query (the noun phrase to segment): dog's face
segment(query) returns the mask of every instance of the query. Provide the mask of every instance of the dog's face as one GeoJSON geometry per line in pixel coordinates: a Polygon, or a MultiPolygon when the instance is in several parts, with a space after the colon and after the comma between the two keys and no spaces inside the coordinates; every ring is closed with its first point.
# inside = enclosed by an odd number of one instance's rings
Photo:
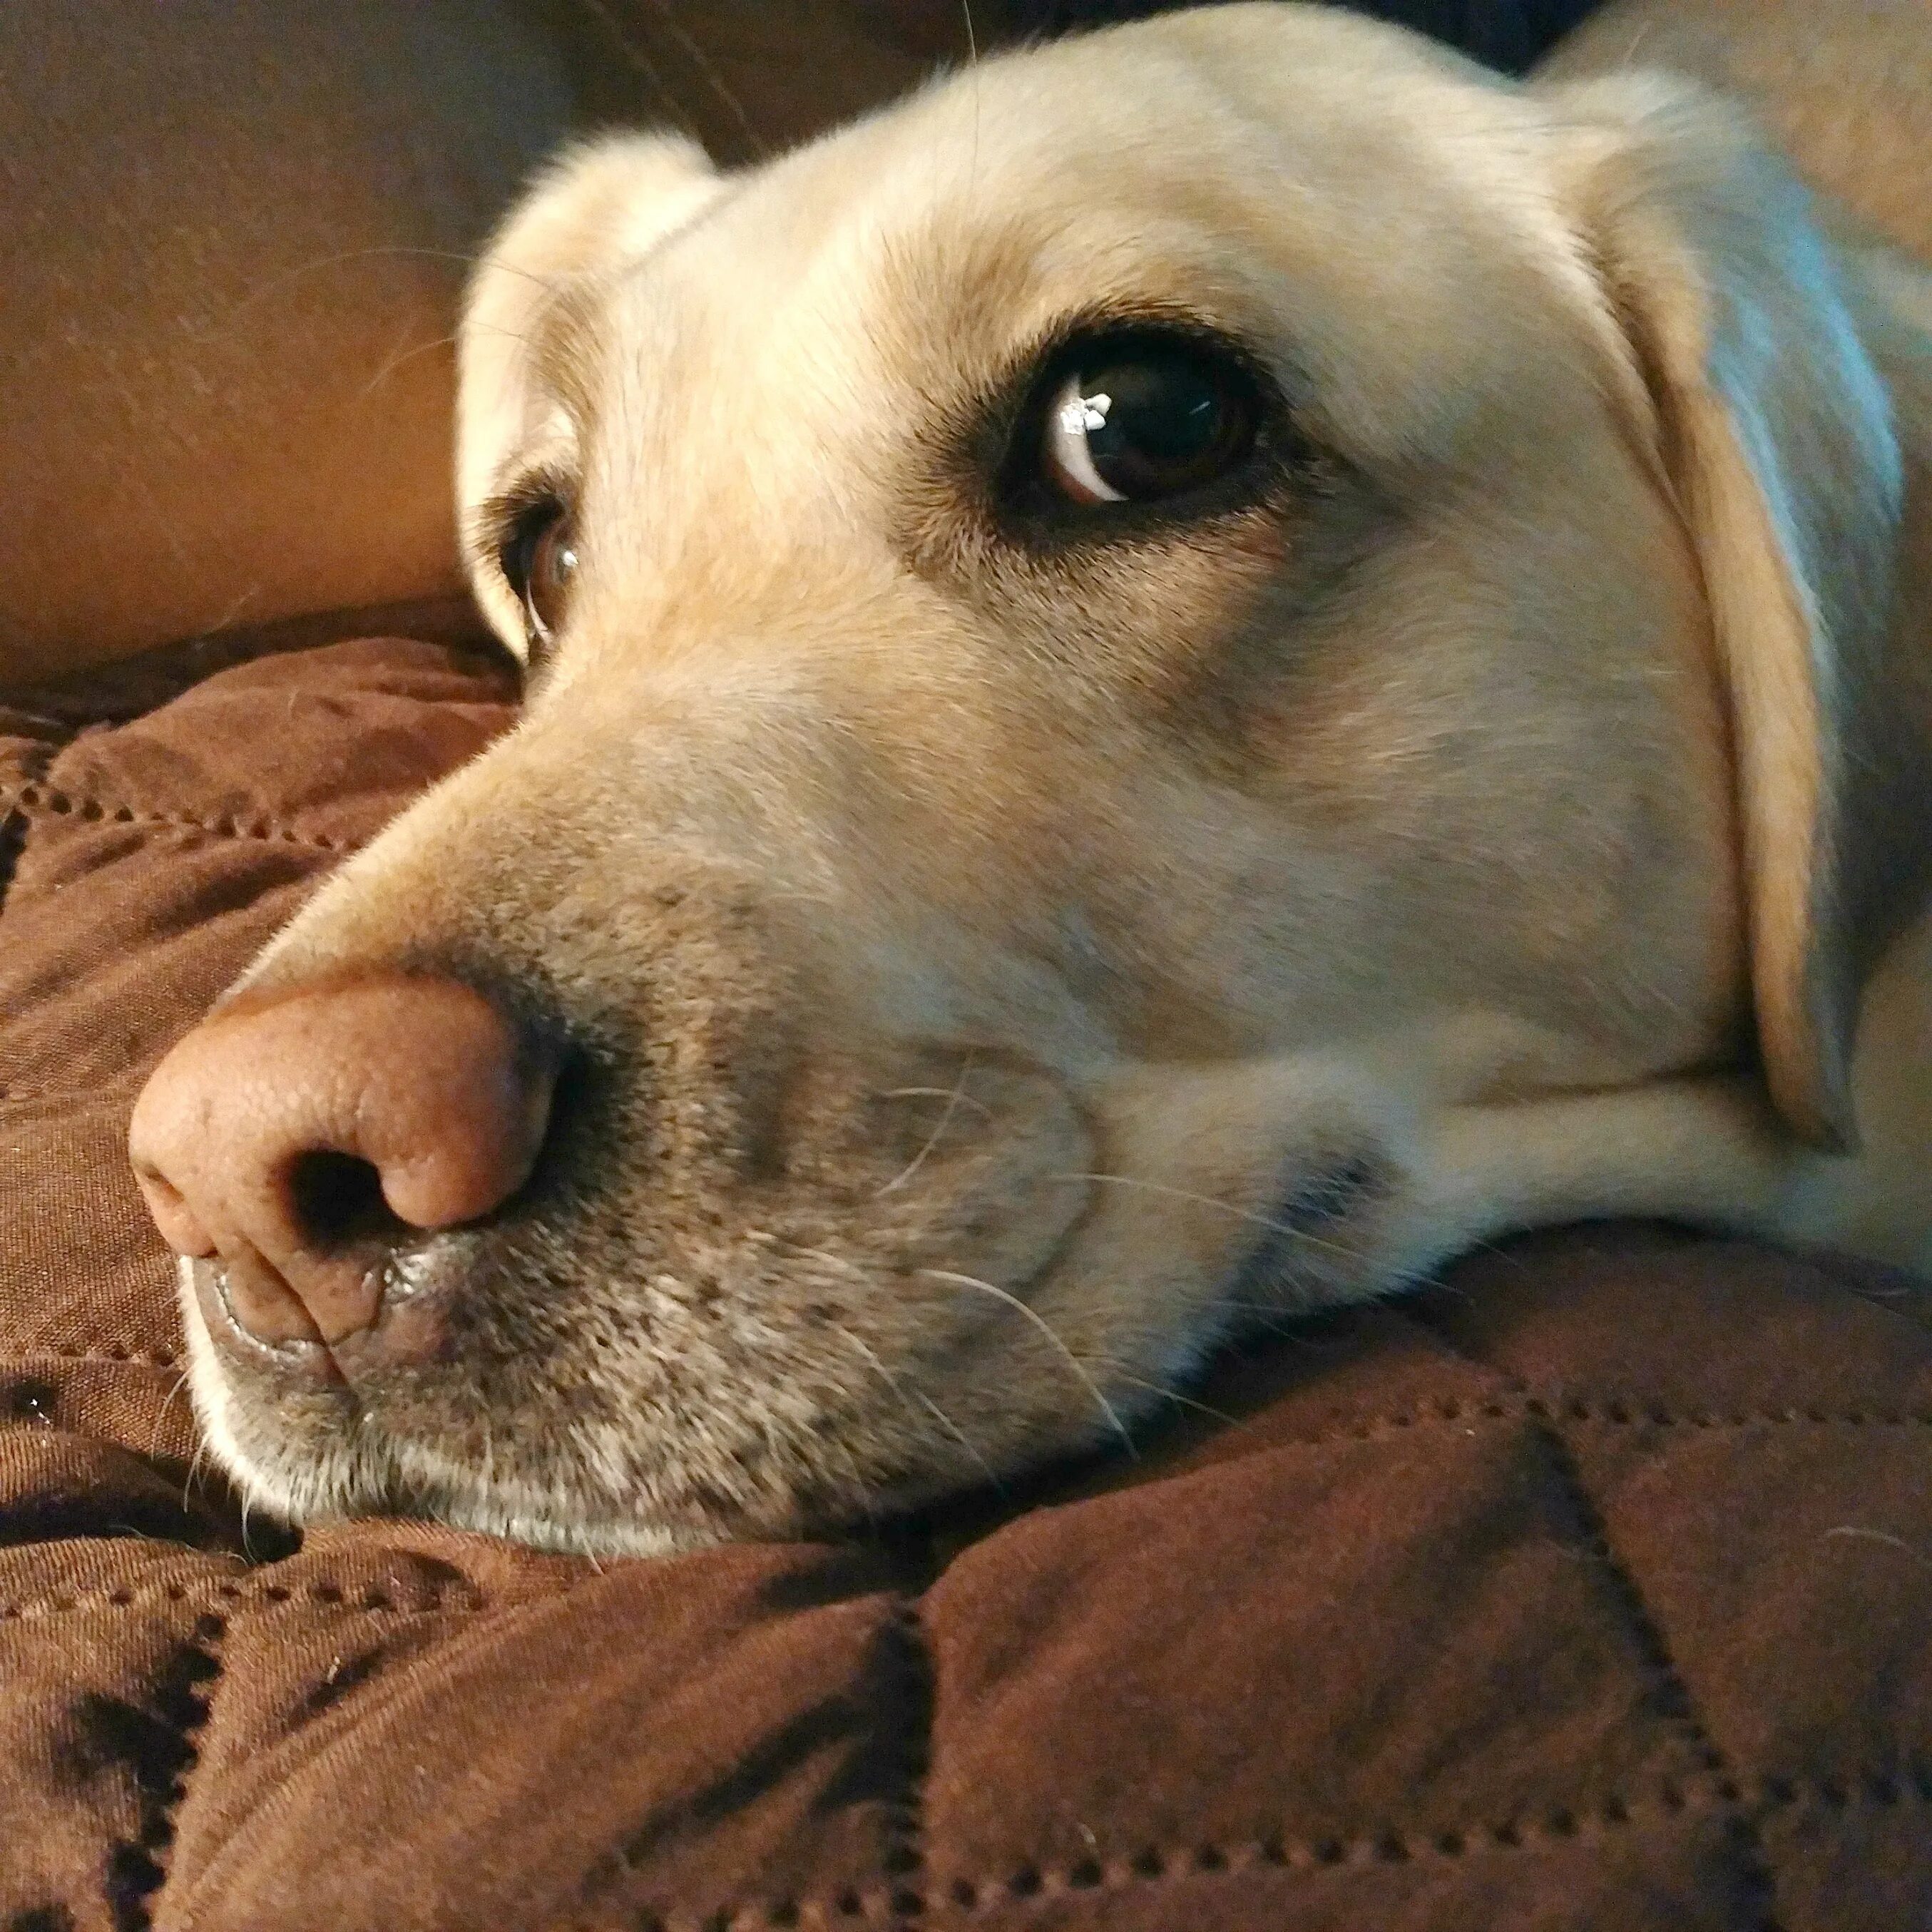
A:
{"type": "Polygon", "coordinates": [[[1740,877],[1732,705],[1696,513],[1674,490],[1661,376],[1603,259],[1592,184],[1636,136],[1486,80],[1401,35],[1335,15],[1271,7],[1186,16],[996,62],[758,172],[720,178],[674,143],[611,142],[567,160],[500,236],[466,327],[463,484],[480,594],[531,674],[525,718],[339,873],[249,976],[257,990],[376,964],[466,977],[558,1042],[566,1065],[551,1131],[527,1186],[498,1214],[408,1246],[389,1288],[446,1297],[450,1344],[433,1365],[299,1394],[212,1346],[190,1297],[197,1394],[216,1447],[262,1495],[296,1514],[402,1506],[570,1546],[628,1550],[848,1520],[1093,1441],[1150,1406],[1204,1350],[1260,1314],[1382,1292],[1496,1225],[1591,1206],[1575,1096],[1632,1091],[1738,1054],[1760,943],[1740,877]]]}

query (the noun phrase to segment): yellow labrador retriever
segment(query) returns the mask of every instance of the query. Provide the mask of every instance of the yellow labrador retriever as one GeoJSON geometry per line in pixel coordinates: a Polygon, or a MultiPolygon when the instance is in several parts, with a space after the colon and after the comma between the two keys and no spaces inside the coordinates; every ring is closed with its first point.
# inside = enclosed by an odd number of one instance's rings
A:
{"type": "Polygon", "coordinates": [[[1575,1215],[1655,1213],[1922,1262],[1932,1225],[1927,806],[1932,793],[1932,308],[1922,273],[1815,202],[1736,110],[1682,81],[1629,76],[1520,87],[1394,30],[1316,7],[1256,4],[1190,12],[992,62],[755,171],[722,176],[679,140],[614,138],[566,154],[509,220],[476,279],[464,331],[460,482],[478,594],[530,676],[524,721],[344,868],[154,1078],[134,1122],[135,1162],[184,1268],[195,1394],[215,1452],[258,1498],[290,1515],[401,1508],[584,1550],[790,1533],[926,1497],[1120,1429],[1255,1316],[1387,1293],[1481,1238],[1575,1215]]]}

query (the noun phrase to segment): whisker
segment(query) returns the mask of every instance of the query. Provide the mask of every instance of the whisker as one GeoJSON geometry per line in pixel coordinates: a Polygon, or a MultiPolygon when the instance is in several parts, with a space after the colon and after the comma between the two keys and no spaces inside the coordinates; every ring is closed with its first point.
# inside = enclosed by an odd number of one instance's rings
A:
{"type": "MultiPolygon", "coordinates": [[[[969,1054],[962,1066],[938,1123],[927,1140],[909,1164],[898,1177],[876,1191],[874,1199],[898,1190],[910,1180],[938,1145],[959,1106],[972,1063],[969,1054]]],[[[898,1091],[908,1094],[917,1090],[905,1089],[898,1091]]]]}
{"type": "Polygon", "coordinates": [[[1135,1188],[1216,1209],[1233,1217],[1274,1233],[1286,1235],[1348,1261],[1362,1260],[1364,1251],[1320,1238],[1290,1223],[1237,1207],[1216,1198],[1168,1184],[1135,1178],[1097,1172],[1067,1172],[1044,1176],[1048,1180],[1094,1183],[1135,1188]]]}
{"type": "Polygon", "coordinates": [[[982,87],[980,71],[980,55],[970,0],[960,0],[968,40],[969,70],[972,77],[974,110],[971,146],[968,175],[968,189],[970,196],[976,182],[980,155],[981,125],[982,87]]]}
{"type": "Polygon", "coordinates": [[[1096,1382],[1066,1342],[1038,1310],[1008,1291],[976,1277],[946,1270],[925,1268],[916,1270],[922,1275],[980,1291],[1016,1310],[1036,1328],[1088,1392],[1112,1430],[1118,1436],[1130,1458],[1137,1460],[1138,1454],[1130,1432],[1096,1382]]]}
{"type": "Polygon", "coordinates": [[[177,1371],[172,1385],[164,1397],[156,1412],[147,1454],[149,1460],[153,1460],[158,1454],[159,1435],[166,1418],[166,1412],[182,1394],[189,1381],[189,1370],[184,1366],[177,1371]]]}
{"type": "Polygon", "coordinates": [[[992,1110],[957,1086],[951,1090],[920,1085],[882,1090],[880,1098],[919,1097],[946,1098],[956,1097],[961,1103],[971,1107],[987,1119],[992,1119],[992,1110]]]}
{"type": "Polygon", "coordinates": [[[616,43],[628,64],[654,92],[667,118],[694,141],[700,138],[688,113],[685,110],[677,92],[668,85],[661,71],[632,36],[626,32],[606,0],[579,0],[583,8],[596,16],[616,43]]]}
{"type": "Polygon", "coordinates": [[[742,101],[726,83],[722,74],[696,38],[685,28],[665,0],[650,0],[650,4],[667,29],[682,46],[712,92],[730,111],[744,134],[754,156],[761,160],[769,158],[770,148],[760,136],[742,101]]]}
{"type": "Polygon", "coordinates": [[[1180,1393],[1162,1383],[1135,1376],[1121,1368],[1117,1363],[1109,1361],[1107,1365],[1110,1374],[1116,1379],[1146,1390],[1160,1396],[1163,1401],[1196,1411],[1220,1423],[1232,1426],[1238,1425],[1240,1418],[1180,1393]]]}
{"type": "MultiPolygon", "coordinates": [[[[358,401],[367,400],[377,388],[408,363],[424,355],[454,346],[458,338],[451,334],[414,345],[386,358],[367,384],[358,392],[358,401]]],[[[515,332],[504,331],[497,333],[510,334],[515,332]]]]}
{"type": "Polygon", "coordinates": [[[206,1438],[198,1438],[192,1451],[183,1481],[183,1505],[184,1512],[191,1508],[194,1486],[203,1459],[208,1450],[206,1438]]]}
{"type": "MultiPolygon", "coordinates": [[[[490,258],[475,252],[410,244],[380,244],[319,256],[287,268],[251,288],[221,319],[224,322],[233,321],[250,307],[308,274],[367,260],[392,257],[419,258],[459,262],[471,268],[480,267],[490,258]]],[[[494,271],[518,275],[554,294],[560,286],[559,280],[496,260],[490,263],[494,271]]]]}
{"type": "Polygon", "coordinates": [[[910,1412],[915,1402],[932,1416],[980,1468],[989,1484],[997,1491],[1004,1489],[998,1476],[983,1454],[952,1418],[922,1390],[908,1389],[863,1339],[842,1325],[835,1324],[832,1331],[854,1349],[884,1380],[910,1412]]]}

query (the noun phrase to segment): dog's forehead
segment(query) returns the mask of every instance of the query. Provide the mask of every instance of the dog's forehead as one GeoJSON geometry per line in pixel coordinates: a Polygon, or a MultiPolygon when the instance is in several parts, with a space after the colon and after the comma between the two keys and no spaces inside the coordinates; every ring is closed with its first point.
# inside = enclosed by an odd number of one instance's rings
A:
{"type": "Polygon", "coordinates": [[[782,436],[772,404],[782,392],[785,421],[842,437],[889,395],[897,406],[972,390],[1021,349],[1081,314],[1178,310],[1292,358],[1360,434],[1398,445],[1447,390],[1479,393],[1510,360],[1502,332],[1483,322],[1507,307],[1520,329],[1551,312],[1552,284],[1575,252],[1540,164],[1543,124],[1523,95],[1412,36],[1324,9],[1286,6],[1215,8],[993,59],[731,182],[700,218],[611,280],[590,322],[606,382],[644,369],[704,375],[652,386],[713,427],[742,411],[782,436]],[[1504,301],[1513,276],[1524,299],[1504,301]]]}

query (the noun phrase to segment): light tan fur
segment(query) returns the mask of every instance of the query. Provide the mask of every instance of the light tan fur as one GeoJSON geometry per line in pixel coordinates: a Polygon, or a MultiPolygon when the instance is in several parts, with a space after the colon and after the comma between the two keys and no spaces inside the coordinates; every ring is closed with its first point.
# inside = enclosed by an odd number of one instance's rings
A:
{"type": "MultiPolygon", "coordinates": [[[[562,638],[515,732],[431,794],[338,875],[254,969],[256,986],[379,964],[465,973],[568,1033],[590,1070],[532,1198],[406,1260],[466,1310],[451,1363],[358,1394],[274,1400],[214,1360],[188,1297],[201,1409],[220,1453],[270,1503],[295,1514],[403,1506],[576,1548],[640,1549],[843,1521],[1090,1442],[1150,1408],[1205,1350],[1268,1312],[1384,1293],[1498,1232],[1583,1214],[1648,1213],[1930,1261],[1924,818],[1932,715],[1927,487],[1932,414],[1921,271],[1838,228],[1737,109],[1682,80],[1612,75],[1517,87],[1395,31],[1318,8],[1206,9],[998,59],[750,173],[717,178],[688,146],[620,138],[566,156],[503,230],[476,281],[465,333],[460,484],[467,516],[533,463],[568,482],[581,562],[562,638]],[[1134,542],[1029,548],[984,512],[983,403],[1071,316],[1184,312],[1244,346],[1290,397],[1314,454],[1285,496],[1134,542]]],[[[524,644],[516,604],[479,550],[478,594],[513,650],[524,644]]]]}

